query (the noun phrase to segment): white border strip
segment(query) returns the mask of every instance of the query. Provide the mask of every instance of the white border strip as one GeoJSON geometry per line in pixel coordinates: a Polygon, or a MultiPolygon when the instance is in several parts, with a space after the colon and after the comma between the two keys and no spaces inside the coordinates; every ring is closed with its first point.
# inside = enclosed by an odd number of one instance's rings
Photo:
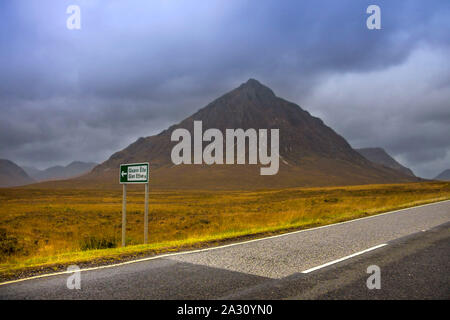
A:
{"type": "MultiPolygon", "coordinates": [[[[190,254],[220,249],[254,242],[267,240],[286,236],[303,232],[307,232],[330,227],[363,220],[375,218],[385,215],[413,209],[433,205],[450,201],[450,200],[443,200],[435,202],[396,210],[378,214],[374,214],[374,215],[341,222],[308,229],[299,230],[272,236],[239,242],[229,244],[215,247],[172,253],[128,261],[120,263],[89,268],[81,269],[77,272],[91,271],[96,270],[121,266],[129,264],[143,262],[163,258],[181,255],[190,254]]],[[[13,280],[0,283],[0,286],[19,282],[41,278],[61,275],[65,274],[74,273],[73,271],[63,271],[59,272],[39,275],[31,277],[13,280]]]]}
{"type": "Polygon", "coordinates": [[[301,272],[305,274],[306,274],[317,270],[323,268],[337,263],[351,258],[365,253],[388,245],[385,243],[384,243],[364,250],[347,256],[341,258],[336,260],[331,261],[327,263],[311,268],[304,271],[301,272]]]}

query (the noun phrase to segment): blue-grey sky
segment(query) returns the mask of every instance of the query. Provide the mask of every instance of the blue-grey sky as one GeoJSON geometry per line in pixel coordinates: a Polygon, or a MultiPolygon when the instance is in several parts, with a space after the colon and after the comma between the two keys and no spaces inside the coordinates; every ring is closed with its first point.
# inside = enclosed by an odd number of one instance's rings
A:
{"type": "Polygon", "coordinates": [[[320,118],[348,140],[353,147],[382,147],[422,177],[433,177],[450,165],[450,0],[363,1],[329,0],[310,1],[228,0],[140,0],[4,0],[0,5],[0,158],[7,158],[21,165],[33,165],[40,168],[80,160],[101,162],[139,137],[152,135],[181,120],[217,97],[251,78],[255,78],[272,88],[277,95],[293,101],[320,118]],[[368,30],[366,26],[366,9],[371,3],[381,7],[381,30],[368,30]],[[68,30],[66,8],[73,3],[81,7],[81,30],[68,30]]]}

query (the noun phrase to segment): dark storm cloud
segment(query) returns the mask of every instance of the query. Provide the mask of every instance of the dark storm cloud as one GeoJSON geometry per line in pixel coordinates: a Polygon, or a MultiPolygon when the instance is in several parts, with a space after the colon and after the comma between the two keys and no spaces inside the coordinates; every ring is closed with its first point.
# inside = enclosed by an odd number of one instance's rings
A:
{"type": "MultiPolygon", "coordinates": [[[[69,162],[75,159],[101,161],[139,137],[154,134],[171,124],[179,121],[221,94],[253,77],[272,87],[277,94],[292,100],[320,115],[353,144],[384,146],[403,159],[421,174],[432,174],[432,169],[426,170],[427,164],[448,153],[448,145],[440,138],[449,122],[446,101],[450,79],[448,69],[434,68],[431,74],[424,68],[414,73],[415,63],[409,59],[415,57],[423,63],[449,53],[449,1],[375,1],[382,8],[382,31],[370,31],[365,26],[367,1],[203,1],[141,1],[95,0],[46,1],[12,1],[0,4],[0,109],[9,116],[0,118],[0,157],[9,158],[21,164],[37,164],[41,166],[69,162]],[[386,90],[376,93],[389,101],[389,109],[380,103],[358,115],[359,106],[354,103],[354,82],[341,80],[350,73],[366,86],[357,86],[362,93],[373,84],[368,80],[372,73],[383,73],[408,63],[412,71],[407,75],[419,81],[424,72],[434,85],[424,88],[422,103],[427,103],[427,97],[435,95],[432,105],[425,107],[418,102],[411,106],[403,97],[411,94],[406,87],[391,100],[386,90]],[[82,31],[70,31],[65,28],[68,4],[80,4],[82,12],[82,31]],[[409,115],[397,119],[389,137],[378,132],[381,120],[385,121],[389,110],[409,115]],[[418,138],[409,132],[413,125],[425,144],[418,150],[414,143],[418,138]],[[424,48],[429,58],[418,57],[413,53],[424,48]],[[330,91],[340,95],[338,105],[330,96],[330,91]],[[338,79],[333,90],[329,79],[338,79]],[[365,134],[353,128],[364,128],[365,134]]],[[[388,74],[386,88],[392,87],[394,78],[400,84],[409,84],[405,77],[394,77],[388,74]]],[[[433,171],[446,167],[444,159],[441,164],[432,163],[433,171]]],[[[406,74],[403,68],[393,75],[406,74]]],[[[361,98],[361,103],[369,103],[370,99],[361,98]]]]}
{"type": "Polygon", "coordinates": [[[314,114],[318,115],[341,134],[349,139],[350,143],[355,147],[381,146],[403,163],[411,167],[416,173],[426,177],[434,177],[440,169],[450,166],[450,85],[443,85],[450,72],[450,62],[446,53],[431,51],[428,47],[415,51],[402,65],[367,73],[357,73],[337,74],[329,77],[316,87],[304,102],[314,114]]]}

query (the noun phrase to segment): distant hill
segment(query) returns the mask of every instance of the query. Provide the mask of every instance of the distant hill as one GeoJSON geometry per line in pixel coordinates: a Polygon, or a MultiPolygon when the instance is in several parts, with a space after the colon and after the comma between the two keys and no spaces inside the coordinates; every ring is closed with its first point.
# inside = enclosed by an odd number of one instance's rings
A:
{"type": "Polygon", "coordinates": [[[415,176],[412,170],[402,165],[398,162],[392,157],[382,148],[362,148],[360,149],[354,149],[357,151],[363,156],[367,159],[373,162],[399,171],[407,175],[411,176],[415,176]]]}
{"type": "Polygon", "coordinates": [[[40,170],[36,168],[32,167],[23,167],[26,172],[37,181],[57,180],[73,178],[79,176],[88,172],[98,164],[96,163],[88,162],[75,161],[66,166],[56,166],[50,167],[44,170],[40,170]]]}
{"type": "Polygon", "coordinates": [[[449,181],[450,181],[450,169],[446,169],[448,170],[445,170],[435,177],[434,180],[449,181]]]}
{"type": "Polygon", "coordinates": [[[369,161],[353,149],[343,137],[339,135],[319,118],[314,117],[297,105],[276,96],[273,91],[256,80],[250,80],[215,100],[191,116],[156,135],[139,139],[124,149],[115,153],[106,161],[96,167],[89,173],[77,179],[62,182],[57,185],[88,187],[99,186],[118,186],[118,170],[120,163],[150,162],[150,178],[152,187],[167,188],[230,189],[253,189],[304,186],[323,186],[380,183],[389,183],[419,181],[415,177],[369,161]],[[178,128],[187,129],[193,137],[193,120],[201,120],[203,124],[203,132],[209,128],[216,128],[224,132],[226,128],[237,129],[265,129],[278,128],[280,136],[280,166],[278,174],[270,176],[260,176],[260,165],[174,165],[171,160],[171,151],[176,142],[171,141],[171,133],[178,128]]]}
{"type": "Polygon", "coordinates": [[[44,171],[31,166],[21,166],[24,171],[31,177],[34,179],[39,174],[43,172],[44,171]]]}
{"type": "Polygon", "coordinates": [[[0,159],[0,187],[8,187],[19,186],[29,184],[35,182],[23,169],[13,162],[9,160],[4,159],[0,159]]]}

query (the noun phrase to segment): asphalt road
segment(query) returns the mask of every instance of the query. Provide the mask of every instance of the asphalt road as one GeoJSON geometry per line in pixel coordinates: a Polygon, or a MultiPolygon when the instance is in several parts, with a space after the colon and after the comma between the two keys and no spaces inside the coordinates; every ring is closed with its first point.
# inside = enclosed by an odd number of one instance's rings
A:
{"type": "Polygon", "coordinates": [[[450,299],[450,201],[446,201],[318,228],[196,252],[172,255],[95,270],[81,272],[81,290],[68,289],[66,283],[70,274],[59,275],[0,285],[0,299],[450,299]],[[367,289],[366,282],[368,277],[367,268],[373,264],[380,268],[381,289],[367,289]]]}

